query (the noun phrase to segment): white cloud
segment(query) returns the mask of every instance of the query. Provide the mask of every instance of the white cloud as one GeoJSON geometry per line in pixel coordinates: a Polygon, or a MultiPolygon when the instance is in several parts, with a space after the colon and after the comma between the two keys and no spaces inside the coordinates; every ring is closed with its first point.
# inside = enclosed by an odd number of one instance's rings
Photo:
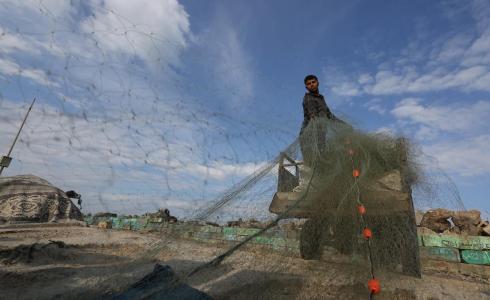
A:
{"type": "Polygon", "coordinates": [[[25,37],[23,38],[20,36],[12,34],[3,33],[0,37],[0,52],[6,54],[13,53],[21,51],[22,52],[30,52],[36,54],[41,54],[40,50],[36,47],[32,47],[33,45],[32,41],[28,41],[25,37]]]}
{"type": "Polygon", "coordinates": [[[332,86],[332,91],[337,94],[339,95],[346,96],[356,96],[360,94],[360,91],[357,85],[349,82],[345,82],[343,83],[342,83],[333,87],[332,86]]]}
{"type": "Polygon", "coordinates": [[[0,38],[1,52],[20,60],[27,54],[37,56],[44,61],[51,62],[47,64],[47,68],[58,69],[69,66],[68,62],[87,66],[100,64],[115,68],[109,64],[119,61],[125,63],[136,58],[145,63],[147,67],[156,70],[166,69],[168,65],[179,65],[181,52],[187,47],[189,37],[191,37],[189,16],[182,5],[175,0],[153,1],[105,1],[92,0],[80,3],[65,1],[4,1],[0,18],[11,21],[6,23],[13,26],[3,28],[3,34],[0,38]]]}
{"type": "Polygon", "coordinates": [[[391,112],[405,132],[412,131],[416,139],[422,143],[423,151],[436,159],[442,168],[452,173],[467,177],[485,175],[490,173],[490,157],[487,149],[490,145],[490,135],[488,135],[488,120],[490,116],[490,101],[480,101],[467,104],[463,102],[444,105],[426,104],[419,98],[408,98],[399,102],[391,112]]]}
{"type": "MultiPolygon", "coordinates": [[[[360,90],[359,89],[361,85],[357,82],[349,81],[349,78],[343,70],[337,67],[333,66],[328,66],[323,69],[322,76],[325,79],[320,80],[320,84],[323,84],[329,89],[333,92],[338,95],[350,97],[351,96],[356,96],[360,94],[360,90]]],[[[368,74],[363,74],[359,77],[359,81],[365,82],[370,80],[367,78],[371,75],[368,74]]]]}
{"type": "Polygon", "coordinates": [[[192,164],[187,166],[187,170],[194,173],[198,174],[204,177],[208,177],[212,179],[222,180],[230,176],[237,176],[241,177],[251,175],[257,170],[264,166],[264,162],[255,163],[233,164],[216,161],[209,165],[197,164],[192,164]]]}
{"type": "Polygon", "coordinates": [[[53,86],[58,85],[48,78],[43,70],[30,68],[24,68],[19,65],[13,61],[11,61],[0,58],[0,74],[11,76],[20,76],[32,80],[41,85],[53,86]]]}
{"type": "Polygon", "coordinates": [[[226,101],[226,105],[229,105],[231,109],[236,109],[249,104],[254,96],[255,82],[255,77],[252,57],[246,51],[242,38],[234,27],[232,23],[223,12],[218,12],[215,21],[205,30],[196,36],[197,52],[198,50],[205,59],[197,62],[206,68],[206,76],[210,78],[213,86],[226,101]]]}
{"type": "Polygon", "coordinates": [[[490,135],[481,135],[481,136],[470,138],[464,138],[459,140],[442,142],[437,143],[424,147],[424,151],[428,154],[436,158],[443,167],[451,172],[459,174],[463,176],[477,176],[490,175],[490,153],[488,150],[490,146],[490,135]]]}
{"type": "Polygon", "coordinates": [[[394,129],[390,127],[382,126],[384,127],[380,127],[374,131],[376,132],[374,133],[383,134],[384,134],[392,136],[396,136],[396,133],[394,129]]]}
{"type": "Polygon", "coordinates": [[[479,101],[469,105],[461,104],[435,105],[424,105],[419,98],[407,98],[398,103],[391,113],[398,119],[405,120],[415,125],[423,125],[422,129],[426,134],[429,127],[439,131],[466,133],[476,132],[487,127],[490,114],[490,101],[479,101]]]}
{"type": "Polygon", "coordinates": [[[374,81],[373,77],[369,74],[367,73],[363,73],[365,74],[361,74],[358,79],[358,83],[362,85],[372,83],[374,81]]]}
{"type": "Polygon", "coordinates": [[[398,55],[384,61],[375,70],[368,72],[361,70],[348,76],[344,75],[334,81],[331,90],[338,95],[348,96],[371,95],[392,95],[410,93],[419,93],[450,90],[457,90],[469,92],[476,91],[490,91],[490,12],[488,8],[482,8],[488,5],[478,1],[472,1],[474,8],[473,12],[476,22],[472,32],[466,30],[447,32],[435,37],[420,33],[414,37],[398,55]]]}
{"type": "Polygon", "coordinates": [[[98,44],[103,50],[128,55],[136,55],[145,61],[149,66],[163,62],[177,65],[180,51],[187,46],[186,36],[190,33],[190,26],[189,17],[182,5],[175,0],[153,1],[148,0],[140,1],[125,1],[111,0],[100,2],[95,0],[91,2],[94,11],[91,17],[83,21],[81,28],[87,33],[91,33],[98,44]]]}
{"type": "Polygon", "coordinates": [[[433,140],[437,138],[438,136],[438,130],[432,127],[426,126],[420,126],[415,135],[415,138],[421,141],[426,140],[433,140]]]}
{"type": "Polygon", "coordinates": [[[387,110],[383,105],[382,102],[382,100],[378,98],[374,98],[366,102],[363,106],[367,108],[369,111],[373,111],[378,113],[381,114],[385,114],[387,110]]]}

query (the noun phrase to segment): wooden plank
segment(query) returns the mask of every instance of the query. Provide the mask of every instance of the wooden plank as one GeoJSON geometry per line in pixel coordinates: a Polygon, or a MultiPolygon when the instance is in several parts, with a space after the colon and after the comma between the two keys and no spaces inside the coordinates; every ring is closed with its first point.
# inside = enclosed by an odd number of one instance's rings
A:
{"type": "Polygon", "coordinates": [[[287,160],[292,164],[296,164],[296,161],[290,157],[285,153],[283,151],[282,155],[284,160],[285,159],[287,160]]]}
{"type": "Polygon", "coordinates": [[[293,167],[293,166],[295,167],[303,164],[303,162],[297,162],[295,163],[283,164],[284,167],[293,167]]]}
{"type": "Polygon", "coordinates": [[[460,256],[460,252],[459,250],[455,248],[439,247],[419,247],[420,251],[420,256],[424,258],[428,258],[430,259],[446,261],[455,262],[461,262],[460,256]]]}
{"type": "Polygon", "coordinates": [[[461,250],[461,256],[463,261],[469,264],[484,265],[490,265],[490,251],[486,250],[481,251],[473,250],[461,250]]]}

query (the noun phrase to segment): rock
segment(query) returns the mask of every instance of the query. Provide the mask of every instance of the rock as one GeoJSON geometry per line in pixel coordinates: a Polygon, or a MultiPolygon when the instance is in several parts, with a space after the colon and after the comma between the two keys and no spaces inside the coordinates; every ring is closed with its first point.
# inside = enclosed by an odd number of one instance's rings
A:
{"type": "Polygon", "coordinates": [[[117,214],[108,212],[101,212],[97,213],[92,217],[97,218],[109,218],[113,217],[116,218],[117,216],[117,214]]]}
{"type": "Polygon", "coordinates": [[[227,223],[227,227],[239,227],[241,226],[243,222],[242,218],[238,218],[240,219],[237,221],[228,221],[227,223]]]}
{"type": "Polygon", "coordinates": [[[451,229],[444,231],[444,233],[455,234],[460,234],[462,233],[459,227],[455,226],[454,225],[451,229]]]}
{"type": "Polygon", "coordinates": [[[480,228],[476,226],[481,222],[480,212],[476,210],[470,210],[468,211],[461,211],[453,212],[452,216],[452,220],[455,226],[459,228],[461,232],[470,235],[480,235],[480,228]]]}
{"type": "Polygon", "coordinates": [[[479,228],[480,232],[480,234],[485,236],[490,236],[490,225],[489,221],[482,221],[476,226],[479,228]]]}
{"type": "Polygon", "coordinates": [[[112,223],[107,221],[102,221],[98,223],[97,227],[103,229],[111,229],[112,227],[112,223]]]}
{"type": "Polygon", "coordinates": [[[206,222],[205,223],[205,224],[211,226],[215,227],[219,227],[220,225],[214,222],[210,222],[208,221],[206,222]]]}
{"type": "Polygon", "coordinates": [[[230,227],[252,228],[264,228],[268,225],[265,223],[263,223],[252,218],[252,219],[244,221],[242,218],[238,218],[240,219],[237,221],[231,221],[227,222],[227,226],[230,227]]]}
{"type": "Polygon", "coordinates": [[[419,226],[428,228],[435,232],[441,233],[452,228],[450,221],[448,219],[452,217],[453,212],[449,210],[443,209],[437,209],[433,210],[429,210],[424,214],[419,226]]]}
{"type": "Polygon", "coordinates": [[[436,233],[432,230],[428,228],[424,227],[418,227],[417,230],[418,235],[420,236],[425,235],[429,235],[434,234],[436,233]]]}
{"type": "Polygon", "coordinates": [[[159,209],[156,213],[150,213],[146,215],[150,217],[151,218],[161,218],[162,220],[163,221],[171,223],[177,223],[178,221],[178,219],[174,216],[171,215],[169,209],[165,209],[167,208],[163,209],[159,209]]]}

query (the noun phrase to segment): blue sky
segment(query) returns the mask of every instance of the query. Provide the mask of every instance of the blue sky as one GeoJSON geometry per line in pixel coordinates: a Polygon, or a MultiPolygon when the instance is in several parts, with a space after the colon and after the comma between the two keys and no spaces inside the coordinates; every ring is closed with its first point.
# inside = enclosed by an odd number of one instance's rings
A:
{"type": "Polygon", "coordinates": [[[195,208],[263,165],[296,137],[302,120],[303,77],[307,74],[317,74],[328,104],[334,112],[364,130],[389,132],[410,136],[427,156],[436,158],[440,167],[455,183],[467,208],[477,208],[488,214],[490,206],[486,200],[490,173],[490,124],[490,10],[484,1],[193,1],[2,1],[0,8],[0,148],[5,153],[28,104],[35,95],[38,101],[13,155],[16,159],[4,175],[32,173],[46,178],[64,189],[75,189],[83,193],[88,211],[111,210],[122,212],[141,212],[167,206],[179,212],[195,208]]]}

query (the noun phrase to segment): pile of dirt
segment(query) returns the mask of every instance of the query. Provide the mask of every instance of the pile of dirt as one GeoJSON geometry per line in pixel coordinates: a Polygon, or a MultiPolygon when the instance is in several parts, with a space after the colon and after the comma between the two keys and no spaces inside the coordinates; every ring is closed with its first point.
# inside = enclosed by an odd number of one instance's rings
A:
{"type": "Polygon", "coordinates": [[[54,186],[47,181],[39,177],[32,175],[20,175],[9,177],[0,177],[0,223],[31,222],[51,222],[66,219],[71,219],[83,221],[83,217],[80,211],[62,190],[54,186]]]}
{"type": "Polygon", "coordinates": [[[490,225],[488,221],[483,221],[481,218],[481,213],[477,210],[459,211],[455,211],[444,209],[435,209],[428,211],[424,214],[420,223],[420,227],[425,227],[437,233],[449,232],[459,234],[470,235],[475,236],[482,235],[490,236],[490,225]]]}

